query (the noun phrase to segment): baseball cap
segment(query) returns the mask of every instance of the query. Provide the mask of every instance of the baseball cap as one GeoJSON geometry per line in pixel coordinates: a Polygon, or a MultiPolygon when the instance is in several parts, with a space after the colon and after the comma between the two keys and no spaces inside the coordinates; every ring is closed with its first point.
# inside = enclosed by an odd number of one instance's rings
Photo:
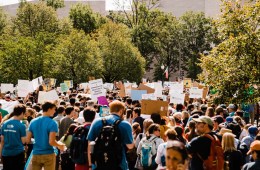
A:
{"type": "Polygon", "coordinates": [[[226,122],[229,123],[233,122],[233,118],[229,116],[226,118],[226,122]]]}
{"type": "Polygon", "coordinates": [[[226,105],[225,104],[221,104],[220,107],[223,107],[221,108],[226,109],[226,105]]]}
{"type": "Polygon", "coordinates": [[[193,118],[192,120],[196,121],[194,122],[199,122],[209,124],[207,125],[213,126],[213,122],[210,117],[206,116],[201,116],[198,118],[193,118]]]}
{"type": "Polygon", "coordinates": [[[247,152],[248,156],[251,152],[257,150],[255,151],[260,151],[260,141],[256,140],[255,141],[251,143],[250,148],[251,149],[247,152]]]}
{"type": "Polygon", "coordinates": [[[10,94],[6,94],[5,97],[6,98],[10,98],[10,94]]]}
{"type": "Polygon", "coordinates": [[[223,117],[219,115],[218,115],[214,117],[213,116],[213,120],[219,124],[223,123],[224,121],[223,117]]]}
{"type": "Polygon", "coordinates": [[[230,105],[226,108],[234,109],[237,107],[233,104],[228,104],[230,105]]]}
{"type": "Polygon", "coordinates": [[[259,129],[255,126],[250,126],[248,129],[249,134],[255,136],[257,134],[258,130],[259,129]]]}

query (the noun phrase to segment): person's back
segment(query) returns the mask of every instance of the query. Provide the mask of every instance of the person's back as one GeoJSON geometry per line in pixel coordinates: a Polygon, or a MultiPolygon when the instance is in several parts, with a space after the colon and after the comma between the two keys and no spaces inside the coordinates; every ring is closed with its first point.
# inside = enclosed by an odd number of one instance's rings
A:
{"type": "Polygon", "coordinates": [[[251,153],[253,160],[254,158],[254,162],[252,162],[248,163],[243,166],[242,170],[260,170],[260,141],[257,140],[255,141],[250,145],[250,149],[247,154],[250,155],[251,153]]]}
{"type": "Polygon", "coordinates": [[[69,127],[72,123],[74,123],[74,121],[72,119],[72,118],[74,114],[74,108],[71,106],[70,106],[65,109],[66,117],[65,117],[60,120],[59,133],[59,138],[61,138],[67,131],[69,127]]]}

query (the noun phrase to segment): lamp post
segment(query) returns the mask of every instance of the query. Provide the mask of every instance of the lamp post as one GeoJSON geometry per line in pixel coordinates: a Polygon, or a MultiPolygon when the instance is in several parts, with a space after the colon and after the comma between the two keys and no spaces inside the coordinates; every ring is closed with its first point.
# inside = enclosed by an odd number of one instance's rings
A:
{"type": "Polygon", "coordinates": [[[163,86],[164,78],[164,71],[165,67],[162,63],[161,67],[162,71],[162,80],[161,78],[162,82],[162,86],[163,86]]]}

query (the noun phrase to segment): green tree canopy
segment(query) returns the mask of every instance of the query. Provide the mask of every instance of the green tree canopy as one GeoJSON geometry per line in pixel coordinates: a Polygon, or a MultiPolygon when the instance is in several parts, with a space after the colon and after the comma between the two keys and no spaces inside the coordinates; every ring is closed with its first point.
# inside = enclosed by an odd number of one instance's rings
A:
{"type": "Polygon", "coordinates": [[[56,10],[59,8],[63,8],[65,5],[64,4],[64,0],[39,0],[42,1],[46,2],[47,6],[51,6],[52,7],[56,10]]]}
{"type": "Polygon", "coordinates": [[[93,12],[89,5],[85,5],[78,3],[80,4],[77,4],[71,8],[69,13],[69,17],[72,22],[74,28],[81,30],[82,30],[86,33],[90,33],[97,29],[103,24],[106,22],[106,19],[101,16],[100,14],[93,12]]]}
{"type": "Polygon", "coordinates": [[[6,16],[6,15],[0,6],[0,35],[1,35],[7,23],[6,16]]]}
{"type": "Polygon", "coordinates": [[[99,45],[100,50],[102,58],[104,71],[103,72],[103,77],[106,82],[112,82],[115,80],[123,80],[123,79],[131,81],[138,81],[140,82],[144,72],[145,61],[139,52],[137,48],[132,45],[131,41],[130,30],[125,26],[121,24],[117,24],[110,22],[103,25],[97,32],[94,38],[96,39],[99,45]]]}
{"type": "Polygon", "coordinates": [[[259,26],[260,20],[259,21],[260,11],[260,1],[253,2],[249,1],[242,5],[241,6],[241,1],[231,2],[223,1],[222,13],[221,17],[217,22],[220,34],[219,35],[223,41],[210,52],[209,56],[203,56],[201,62],[201,67],[203,68],[203,72],[200,76],[201,79],[218,91],[219,101],[223,102],[227,101],[234,102],[253,102],[259,100],[260,88],[260,37],[259,26]]]}

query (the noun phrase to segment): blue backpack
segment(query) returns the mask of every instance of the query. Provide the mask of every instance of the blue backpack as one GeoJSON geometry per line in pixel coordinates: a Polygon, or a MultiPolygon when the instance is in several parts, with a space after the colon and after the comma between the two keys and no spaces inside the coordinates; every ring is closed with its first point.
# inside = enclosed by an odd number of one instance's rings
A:
{"type": "Polygon", "coordinates": [[[88,144],[87,137],[90,127],[90,125],[88,125],[82,126],[84,125],[77,127],[74,131],[72,139],[70,146],[70,156],[73,162],[77,164],[86,164],[88,160],[87,152],[88,144]]]}
{"type": "Polygon", "coordinates": [[[157,137],[152,138],[154,139],[149,140],[147,139],[143,141],[141,149],[141,164],[144,168],[153,166],[154,162],[154,155],[152,155],[152,148],[155,147],[155,141],[157,137]]]}

